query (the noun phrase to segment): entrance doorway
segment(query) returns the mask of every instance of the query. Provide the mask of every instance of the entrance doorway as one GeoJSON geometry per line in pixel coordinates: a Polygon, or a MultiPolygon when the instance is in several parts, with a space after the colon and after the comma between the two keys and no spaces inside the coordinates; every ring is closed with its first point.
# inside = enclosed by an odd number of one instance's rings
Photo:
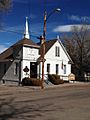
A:
{"type": "Polygon", "coordinates": [[[37,78],[37,62],[30,62],[30,77],[33,78],[37,78]]]}

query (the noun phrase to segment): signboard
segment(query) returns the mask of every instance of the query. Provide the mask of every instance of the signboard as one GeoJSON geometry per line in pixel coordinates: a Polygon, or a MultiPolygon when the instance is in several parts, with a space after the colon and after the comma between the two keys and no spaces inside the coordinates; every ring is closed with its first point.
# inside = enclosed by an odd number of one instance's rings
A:
{"type": "Polygon", "coordinates": [[[68,80],[75,80],[75,74],[71,73],[70,73],[68,77],[68,80]]]}

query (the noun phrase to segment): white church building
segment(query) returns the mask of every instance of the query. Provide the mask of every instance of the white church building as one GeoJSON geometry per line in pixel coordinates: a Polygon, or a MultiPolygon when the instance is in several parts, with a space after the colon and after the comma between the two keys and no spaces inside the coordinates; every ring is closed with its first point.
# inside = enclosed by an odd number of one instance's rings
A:
{"type": "MultiPolygon", "coordinates": [[[[0,54],[0,81],[4,83],[12,82],[13,83],[20,83],[25,76],[26,78],[26,72],[25,74],[24,70],[26,67],[30,70],[27,72],[27,76],[28,76],[32,78],[40,78],[41,80],[42,74],[42,63],[40,60],[40,51],[41,45],[38,44],[32,41],[29,37],[29,34],[28,21],[26,17],[26,24],[25,31],[23,39],[20,40],[16,43],[0,54]]],[[[44,68],[44,78],[45,80],[48,79],[47,76],[47,74],[57,74],[61,76],[63,80],[68,80],[68,76],[71,72],[71,67],[72,61],[70,57],[62,43],[58,36],[56,39],[50,40],[45,42],[45,54],[44,59],[45,57],[44,68]]]]}

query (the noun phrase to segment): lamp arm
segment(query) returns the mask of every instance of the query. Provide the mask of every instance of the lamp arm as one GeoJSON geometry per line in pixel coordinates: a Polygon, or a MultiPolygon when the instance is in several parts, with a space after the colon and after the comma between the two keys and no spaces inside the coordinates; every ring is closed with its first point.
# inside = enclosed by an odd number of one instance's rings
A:
{"type": "Polygon", "coordinates": [[[49,17],[57,10],[54,10],[50,12],[47,16],[46,21],[50,18],[49,17]]]}
{"type": "Polygon", "coordinates": [[[51,11],[47,16],[47,12],[45,10],[44,15],[44,25],[43,32],[43,36],[45,39],[46,35],[46,23],[49,18],[56,10],[51,11]]]}
{"type": "Polygon", "coordinates": [[[43,34],[44,40],[46,36],[46,23],[49,18],[52,14],[56,12],[60,12],[62,10],[58,8],[53,10],[47,15],[47,12],[45,10],[44,15],[44,23],[43,34]]]}
{"type": "Polygon", "coordinates": [[[56,12],[60,12],[62,10],[59,8],[57,8],[53,10],[48,14],[46,21],[47,21],[50,16],[54,13],[56,12]]]}

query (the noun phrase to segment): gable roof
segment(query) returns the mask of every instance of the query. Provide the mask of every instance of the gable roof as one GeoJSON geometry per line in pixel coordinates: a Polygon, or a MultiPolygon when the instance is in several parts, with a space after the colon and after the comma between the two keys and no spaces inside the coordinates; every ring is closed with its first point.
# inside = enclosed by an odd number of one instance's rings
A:
{"type": "MultiPolygon", "coordinates": [[[[63,44],[59,38],[55,39],[48,41],[45,42],[45,55],[49,50],[49,49],[53,46],[56,41],[58,41],[60,44],[65,53],[70,61],[70,63],[74,63],[73,62],[71,58],[68,53],[63,44]]],[[[40,54],[42,50],[42,45],[40,48],[40,54]]],[[[41,56],[40,57],[38,60],[40,60],[41,56]]]]}
{"type": "Polygon", "coordinates": [[[13,52],[12,47],[9,48],[0,54],[0,61],[2,61],[2,60],[7,58],[12,55],[12,50],[13,52]]]}
{"type": "MultiPolygon", "coordinates": [[[[13,48],[16,47],[27,46],[36,47],[34,48],[39,48],[40,50],[40,54],[42,51],[42,46],[39,45],[34,42],[33,41],[26,38],[24,38],[20,40],[16,43],[0,54],[0,61],[7,59],[10,59],[8,60],[13,59],[13,48]]],[[[59,38],[51,40],[45,42],[45,55],[55,43],[56,41],[60,41],[59,42],[62,48],[67,56],[71,63],[73,63],[72,59],[71,58],[66,50],[64,46],[59,38]]],[[[39,60],[41,57],[41,56],[37,59],[39,60]]]]}
{"type": "Polygon", "coordinates": [[[73,63],[73,62],[66,49],[60,39],[58,37],[58,40],[62,48],[70,61],[70,63],[74,64],[73,63]]]}
{"type": "MultiPolygon", "coordinates": [[[[54,44],[57,40],[58,39],[54,39],[52,40],[46,41],[45,44],[45,55],[49,50],[54,44]]],[[[42,51],[42,44],[40,47],[40,54],[42,51]]]]}
{"type": "Polygon", "coordinates": [[[13,48],[19,46],[25,46],[23,45],[28,46],[30,46],[38,48],[41,46],[39,46],[31,40],[27,39],[28,38],[24,38],[20,40],[16,43],[3,52],[0,54],[0,61],[4,59],[7,59],[8,57],[12,58],[13,56],[12,57],[13,52],[13,48]]]}
{"type": "Polygon", "coordinates": [[[39,47],[36,43],[29,39],[25,38],[22,39],[18,41],[18,42],[13,45],[13,46],[22,45],[22,46],[25,45],[35,47],[39,47]]]}
{"type": "Polygon", "coordinates": [[[54,40],[46,41],[45,46],[46,47],[45,50],[45,55],[54,44],[57,40],[58,39],[52,39],[54,40]]]}

